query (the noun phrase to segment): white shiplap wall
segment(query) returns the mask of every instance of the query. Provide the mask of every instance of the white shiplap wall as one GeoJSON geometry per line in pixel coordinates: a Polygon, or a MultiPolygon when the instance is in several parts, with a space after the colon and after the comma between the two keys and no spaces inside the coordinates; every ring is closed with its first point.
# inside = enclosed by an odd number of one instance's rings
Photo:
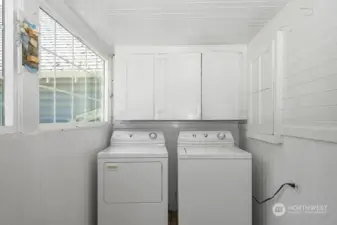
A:
{"type": "Polygon", "coordinates": [[[311,225],[329,225],[336,224],[337,215],[331,212],[337,211],[336,193],[337,183],[335,178],[337,169],[336,159],[337,155],[337,144],[319,140],[336,141],[336,119],[326,123],[313,123],[313,119],[307,116],[311,114],[321,119],[327,119],[322,113],[316,113],[316,109],[321,109],[320,105],[325,105],[326,110],[332,117],[337,98],[336,91],[327,91],[337,86],[337,82],[330,79],[335,79],[337,70],[336,63],[336,44],[337,24],[336,20],[337,0],[296,0],[290,4],[259,33],[248,45],[248,59],[255,58],[262,46],[274,39],[277,31],[280,29],[286,39],[287,50],[285,55],[286,67],[283,80],[284,82],[282,106],[283,118],[283,144],[277,145],[255,140],[247,137],[245,127],[240,130],[240,147],[252,153],[253,157],[253,193],[260,199],[264,199],[272,195],[283,182],[293,181],[300,185],[299,191],[285,190],[276,200],[286,206],[320,204],[328,205],[328,214],[288,213],[281,217],[276,217],[272,212],[272,204],[262,206],[255,203],[253,207],[253,224],[260,225],[296,225],[300,224],[311,225]],[[311,11],[304,8],[313,8],[315,14],[310,16],[311,11]],[[295,91],[300,92],[304,95],[295,95],[295,91]],[[289,119],[294,116],[298,119],[289,119]]]}
{"type": "Polygon", "coordinates": [[[326,0],[322,1],[314,0],[299,0],[291,3],[273,20],[250,42],[248,49],[248,58],[253,59],[261,50],[261,48],[275,38],[277,31],[282,31],[284,39],[284,46],[285,50],[284,63],[282,113],[283,115],[283,135],[293,136],[321,140],[337,142],[337,41],[337,0],[326,0]]]}
{"type": "Polygon", "coordinates": [[[313,1],[306,1],[307,5],[300,9],[301,13],[297,18],[285,32],[286,59],[285,61],[286,71],[284,79],[284,118],[285,134],[297,136],[303,136],[315,139],[332,140],[337,141],[337,36],[337,0],[313,1]]]}

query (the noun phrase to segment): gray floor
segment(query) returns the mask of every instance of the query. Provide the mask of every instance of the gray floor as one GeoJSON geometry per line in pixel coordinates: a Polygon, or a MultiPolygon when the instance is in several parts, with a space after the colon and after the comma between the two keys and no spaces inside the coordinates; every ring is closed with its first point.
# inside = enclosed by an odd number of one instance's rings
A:
{"type": "Polygon", "coordinates": [[[171,225],[176,225],[178,224],[177,213],[178,212],[170,211],[169,214],[169,220],[168,224],[171,225]]]}

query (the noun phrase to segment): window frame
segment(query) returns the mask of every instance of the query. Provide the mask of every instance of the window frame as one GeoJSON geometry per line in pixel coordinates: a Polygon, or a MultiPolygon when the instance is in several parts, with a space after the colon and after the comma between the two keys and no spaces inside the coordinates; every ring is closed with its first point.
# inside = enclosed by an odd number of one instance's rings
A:
{"type": "MultiPolygon", "coordinates": [[[[282,112],[283,108],[282,104],[283,96],[283,85],[284,63],[284,34],[282,30],[277,30],[275,35],[272,38],[268,44],[261,48],[256,57],[250,59],[248,68],[249,68],[248,74],[250,83],[248,90],[249,100],[249,117],[247,127],[247,137],[253,139],[274,144],[283,144],[282,133],[282,112]],[[269,45],[271,46],[272,52],[272,59],[273,69],[272,76],[273,112],[273,133],[271,134],[265,133],[263,125],[255,125],[250,122],[253,118],[253,93],[252,95],[253,89],[252,66],[254,62],[258,59],[259,65],[260,67],[261,57],[269,45]]],[[[260,79],[257,81],[260,82],[260,79]]]]}
{"type": "MultiPolygon", "coordinates": [[[[75,31],[68,23],[60,21],[58,15],[45,4],[40,4],[39,10],[43,11],[48,15],[57,23],[67,31],[87,48],[100,57],[103,61],[104,69],[103,67],[104,75],[101,80],[102,84],[102,95],[101,99],[102,105],[102,120],[95,122],[80,122],[58,123],[41,123],[39,122],[38,126],[38,130],[42,131],[71,129],[97,127],[103,126],[112,122],[110,118],[110,111],[109,109],[111,105],[110,101],[110,89],[111,85],[109,81],[112,75],[110,68],[111,68],[111,63],[110,56],[105,56],[101,54],[93,48],[91,44],[87,43],[84,39],[77,35],[75,31]]],[[[38,114],[40,114],[40,110],[38,110],[38,114]]]]}
{"type": "Polygon", "coordinates": [[[17,24],[15,24],[15,6],[13,0],[2,0],[2,25],[1,29],[2,35],[2,55],[6,54],[6,57],[2,57],[3,75],[3,83],[4,87],[3,92],[3,102],[4,106],[3,113],[4,125],[0,125],[0,134],[15,133],[18,131],[18,127],[19,121],[17,109],[18,109],[17,103],[18,98],[17,89],[18,91],[17,78],[17,72],[15,67],[16,63],[15,63],[17,48],[16,39],[15,34],[17,30],[17,24]]]}

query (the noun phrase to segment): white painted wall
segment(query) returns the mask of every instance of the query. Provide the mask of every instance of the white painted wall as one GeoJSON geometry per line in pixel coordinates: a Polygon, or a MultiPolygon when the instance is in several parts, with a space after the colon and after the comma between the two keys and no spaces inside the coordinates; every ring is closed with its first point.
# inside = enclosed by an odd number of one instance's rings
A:
{"type": "MultiPolygon", "coordinates": [[[[107,124],[91,128],[79,128],[63,131],[39,131],[39,84],[37,75],[26,72],[16,71],[22,74],[12,74],[19,79],[16,84],[19,98],[19,119],[17,129],[24,133],[0,135],[0,224],[15,225],[54,225],[58,224],[67,225],[92,225],[96,223],[96,154],[108,146],[112,128],[107,124]]],[[[26,18],[33,22],[38,24],[38,14],[39,6],[42,0],[15,0],[15,4],[22,3],[20,9],[26,18]]],[[[80,23],[76,23],[76,27],[82,31],[86,29],[80,29],[80,23]]],[[[98,45],[98,50],[107,49],[98,45]]],[[[91,44],[95,38],[88,38],[91,44]]]]}
{"type": "Polygon", "coordinates": [[[253,203],[253,217],[254,225],[296,225],[300,224],[311,225],[329,225],[336,224],[337,220],[336,210],[337,212],[337,185],[336,178],[337,166],[336,162],[337,152],[337,144],[297,138],[291,137],[284,137],[284,145],[275,145],[247,138],[243,129],[241,129],[240,138],[240,147],[252,153],[253,157],[253,194],[260,200],[264,199],[273,195],[283,182],[294,181],[300,185],[300,191],[297,192],[287,188],[277,199],[263,206],[253,203]],[[280,202],[286,206],[297,205],[328,205],[328,214],[318,215],[295,215],[287,214],[282,217],[275,217],[272,211],[273,204],[280,202]]]}
{"type": "Polygon", "coordinates": [[[336,134],[333,126],[335,117],[336,92],[327,92],[333,86],[337,87],[337,83],[330,80],[336,78],[336,70],[331,69],[336,65],[337,50],[336,45],[336,20],[337,2],[333,0],[298,0],[292,2],[253,39],[248,46],[248,58],[253,58],[262,44],[271,41],[277,30],[284,30],[287,34],[285,59],[287,63],[285,68],[283,108],[284,112],[283,125],[284,136],[282,145],[275,145],[247,138],[245,125],[240,128],[240,147],[247,150],[253,154],[253,184],[254,194],[261,200],[271,196],[283,182],[294,181],[300,185],[300,192],[295,192],[290,189],[285,190],[277,199],[264,206],[254,205],[254,225],[296,225],[300,224],[311,225],[329,225],[337,223],[337,196],[336,191],[337,187],[336,176],[337,166],[336,162],[337,152],[337,144],[329,142],[309,139],[336,140],[336,134]],[[287,214],[282,217],[275,217],[272,212],[272,205],[277,202],[282,202],[285,206],[296,205],[328,205],[328,214],[318,215],[295,215],[287,214]],[[316,92],[326,91],[327,95],[318,102],[316,92]],[[327,124],[317,122],[315,131],[312,126],[315,119],[319,121],[327,120],[327,124]],[[295,95],[295,91],[304,94],[305,98],[299,95],[295,95]],[[290,95],[295,98],[287,100],[290,95]],[[321,134],[330,136],[326,138],[321,134]],[[324,63],[318,61],[324,59],[324,63]],[[290,132],[294,130],[301,132],[290,132]],[[301,126],[301,130],[296,129],[301,126]]]}
{"type": "Polygon", "coordinates": [[[46,132],[28,135],[20,134],[4,135],[0,136],[0,224],[15,225],[53,225],[57,224],[68,225],[92,225],[96,224],[96,186],[96,154],[108,146],[111,134],[111,128],[108,124],[104,126],[95,128],[86,128],[75,130],[51,132],[46,132]]]}

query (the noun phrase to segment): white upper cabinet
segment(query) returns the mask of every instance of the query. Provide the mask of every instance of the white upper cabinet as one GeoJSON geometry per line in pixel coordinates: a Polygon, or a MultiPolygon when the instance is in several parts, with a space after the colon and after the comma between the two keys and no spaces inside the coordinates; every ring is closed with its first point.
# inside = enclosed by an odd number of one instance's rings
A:
{"type": "Polygon", "coordinates": [[[237,120],[246,119],[245,96],[246,79],[244,75],[246,46],[205,46],[165,47],[145,46],[139,47],[117,47],[114,68],[114,120],[237,120]]]}
{"type": "Polygon", "coordinates": [[[155,63],[155,120],[201,120],[201,53],[173,53],[171,54],[160,54],[156,56],[155,63]]]}
{"type": "Polygon", "coordinates": [[[154,118],[154,77],[154,54],[135,54],[133,55],[116,57],[115,63],[116,67],[115,69],[114,90],[114,115],[116,120],[153,120],[154,118]]]}
{"type": "Polygon", "coordinates": [[[202,57],[202,120],[236,120],[240,119],[242,82],[243,62],[243,54],[239,52],[211,52],[207,53],[204,53],[202,57]]]}

